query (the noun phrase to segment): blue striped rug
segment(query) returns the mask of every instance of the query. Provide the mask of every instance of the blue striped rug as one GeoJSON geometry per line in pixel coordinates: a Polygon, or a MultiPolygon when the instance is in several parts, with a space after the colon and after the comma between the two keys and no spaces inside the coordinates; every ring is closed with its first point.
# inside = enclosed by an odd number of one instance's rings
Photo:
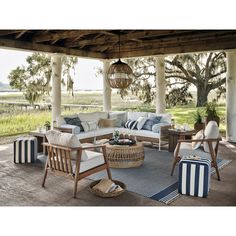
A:
{"type": "MultiPolygon", "coordinates": [[[[154,195],[150,197],[151,199],[156,200],[162,202],[166,204],[169,204],[175,200],[182,195],[178,193],[178,182],[174,182],[176,183],[172,184],[154,195]]],[[[232,161],[230,160],[225,160],[219,159],[217,160],[218,168],[219,170],[226,166],[227,165],[232,161]]],[[[211,168],[211,174],[213,174],[216,172],[215,168],[211,168]]]]}

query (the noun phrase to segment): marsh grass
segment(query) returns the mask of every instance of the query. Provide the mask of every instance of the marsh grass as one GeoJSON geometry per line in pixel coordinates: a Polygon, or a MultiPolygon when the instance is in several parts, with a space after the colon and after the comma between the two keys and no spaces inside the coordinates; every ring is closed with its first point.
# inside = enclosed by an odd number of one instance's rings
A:
{"type": "MultiPolygon", "coordinates": [[[[0,105],[0,137],[7,136],[11,136],[26,133],[39,127],[44,125],[46,121],[51,121],[51,111],[35,110],[22,110],[18,108],[10,108],[4,105],[0,105]]],[[[155,112],[155,107],[152,105],[144,105],[133,96],[131,96],[123,100],[116,93],[112,93],[112,104],[114,108],[113,110],[123,110],[144,111],[155,112]]],[[[62,99],[62,103],[67,104],[81,104],[85,105],[87,104],[102,105],[103,101],[102,94],[101,92],[89,92],[85,93],[75,93],[74,98],[67,94],[63,94],[62,99]]],[[[181,124],[188,123],[193,129],[194,121],[193,114],[197,109],[196,107],[188,106],[183,106],[179,107],[175,107],[167,109],[167,112],[172,114],[176,124],[181,124]]],[[[224,135],[225,131],[225,106],[218,106],[217,109],[219,115],[221,119],[220,126],[221,133],[224,135]]],[[[61,114],[73,114],[81,112],[101,111],[101,108],[77,109],[63,110],[61,114]]],[[[11,101],[24,101],[23,96],[21,95],[16,95],[8,95],[0,96],[0,100],[11,101]]],[[[204,110],[204,108],[200,108],[200,110],[204,110]]]]}

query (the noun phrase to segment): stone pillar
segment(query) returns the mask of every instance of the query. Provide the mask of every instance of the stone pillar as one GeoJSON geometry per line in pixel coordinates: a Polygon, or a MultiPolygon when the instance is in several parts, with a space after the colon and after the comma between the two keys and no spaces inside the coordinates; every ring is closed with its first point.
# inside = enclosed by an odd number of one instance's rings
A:
{"type": "Polygon", "coordinates": [[[236,142],[236,51],[230,51],[228,52],[227,53],[227,65],[226,86],[226,116],[227,120],[226,129],[226,137],[227,141],[236,142]]]}
{"type": "Polygon", "coordinates": [[[61,56],[56,54],[51,57],[52,75],[52,128],[55,120],[56,122],[58,117],[59,116],[61,115],[61,77],[62,63],[61,56]]]}
{"type": "Polygon", "coordinates": [[[157,56],[156,59],[156,113],[165,113],[166,105],[165,99],[166,93],[166,89],[165,70],[165,66],[164,61],[165,57],[163,56],[157,56]]]}
{"type": "Polygon", "coordinates": [[[109,68],[110,64],[110,60],[103,60],[103,111],[109,112],[109,110],[110,112],[112,107],[111,104],[111,92],[112,90],[107,81],[107,72],[109,68]]]}

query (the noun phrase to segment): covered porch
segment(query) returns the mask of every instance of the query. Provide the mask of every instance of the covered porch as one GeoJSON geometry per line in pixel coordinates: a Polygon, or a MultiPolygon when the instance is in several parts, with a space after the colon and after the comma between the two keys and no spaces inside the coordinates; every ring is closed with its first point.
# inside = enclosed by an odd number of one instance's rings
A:
{"type": "MultiPolygon", "coordinates": [[[[14,30],[2,30],[0,33],[0,46],[6,48],[11,48],[49,53],[52,55],[52,125],[56,123],[57,117],[61,115],[61,82],[62,60],[62,55],[70,55],[88,58],[96,58],[103,61],[103,109],[106,113],[112,111],[111,93],[111,89],[107,81],[107,71],[112,61],[120,57],[123,58],[153,56],[156,61],[156,114],[165,113],[166,106],[165,101],[166,82],[165,77],[165,69],[164,60],[167,55],[174,54],[224,50],[227,54],[227,81],[226,85],[227,97],[227,128],[226,137],[220,146],[220,151],[226,159],[232,160],[235,153],[235,146],[229,142],[236,142],[236,124],[233,122],[236,114],[236,109],[234,105],[236,98],[235,92],[236,88],[236,47],[236,31],[228,30],[123,30],[14,30]],[[120,35],[121,45],[121,53],[118,52],[118,35],[120,35]]],[[[66,188],[63,198],[65,202],[58,201],[54,204],[81,205],[162,205],[162,203],[128,192],[117,201],[114,199],[107,201],[99,200],[91,195],[91,199],[85,199],[88,193],[84,188],[90,181],[84,179],[79,186],[82,194],[78,201],[71,199],[66,203],[69,189],[66,188]]],[[[235,168],[235,161],[225,169],[221,170],[223,177],[224,184],[214,179],[212,187],[214,197],[208,199],[203,204],[210,205],[226,205],[230,204],[235,205],[235,192],[232,191],[235,180],[233,176],[235,168]],[[224,196],[230,194],[229,198],[224,196]]],[[[186,201],[181,198],[172,203],[172,205],[202,205],[202,199],[194,198],[190,198],[186,201]]],[[[12,145],[3,145],[1,151],[7,160],[12,157],[12,145]]],[[[35,204],[51,204],[47,198],[44,202],[35,202],[35,204]]],[[[24,173],[30,170],[27,167],[24,173]]],[[[64,184],[59,188],[65,188],[64,184]]],[[[20,203],[12,202],[13,205],[20,203]]],[[[53,192],[51,197],[55,198],[53,192]]],[[[30,199],[29,204],[32,203],[30,199]]]]}

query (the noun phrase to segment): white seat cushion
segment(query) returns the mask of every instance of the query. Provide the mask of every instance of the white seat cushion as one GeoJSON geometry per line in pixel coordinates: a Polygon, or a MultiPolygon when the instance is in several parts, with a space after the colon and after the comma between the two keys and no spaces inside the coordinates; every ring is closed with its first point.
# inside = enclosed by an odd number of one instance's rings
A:
{"type": "MultiPolygon", "coordinates": [[[[85,152],[88,158],[86,161],[80,162],[80,173],[81,173],[92,168],[100,165],[105,163],[104,158],[102,153],[95,152],[93,151],[86,150],[83,152],[85,152]]],[[[74,160],[72,160],[72,167],[73,173],[75,173],[76,163],[76,161],[74,160]]]]}
{"type": "Polygon", "coordinates": [[[83,139],[95,137],[103,135],[112,134],[114,130],[114,128],[102,128],[100,129],[99,129],[91,131],[86,132],[82,132],[76,135],[78,139],[81,139],[79,140],[83,139]]]}

